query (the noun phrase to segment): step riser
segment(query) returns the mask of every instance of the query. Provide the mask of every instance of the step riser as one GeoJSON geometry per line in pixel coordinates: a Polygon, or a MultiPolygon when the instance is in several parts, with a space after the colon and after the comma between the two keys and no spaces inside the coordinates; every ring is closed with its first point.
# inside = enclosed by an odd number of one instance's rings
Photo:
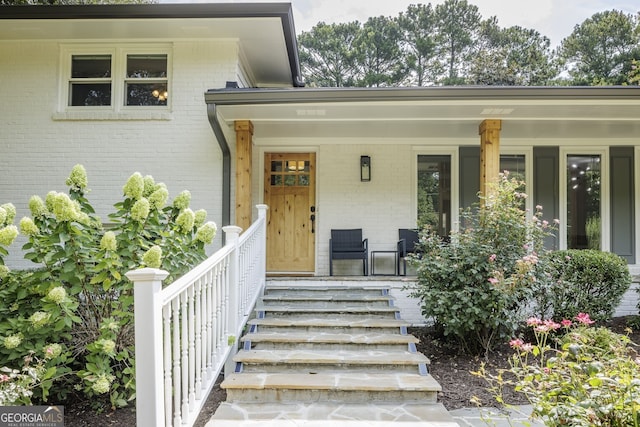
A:
{"type": "Polygon", "coordinates": [[[345,364],[309,364],[305,363],[285,364],[281,364],[243,363],[243,368],[242,373],[299,373],[297,374],[306,373],[339,372],[356,372],[369,373],[373,372],[388,373],[388,372],[401,373],[419,374],[419,368],[415,365],[399,365],[377,364],[367,365],[345,364]]]}
{"type": "Polygon", "coordinates": [[[289,342],[285,343],[281,342],[258,342],[252,343],[251,348],[255,350],[330,350],[339,351],[343,350],[352,351],[373,351],[400,352],[408,351],[408,346],[406,343],[390,344],[341,343],[297,343],[289,342]]]}
{"type": "Polygon", "coordinates": [[[397,402],[409,403],[412,402],[420,402],[426,404],[436,403],[437,397],[437,392],[421,391],[390,391],[380,392],[376,391],[328,390],[299,390],[277,389],[227,389],[227,402],[232,402],[236,403],[241,402],[251,403],[260,402],[281,403],[304,402],[341,402],[346,403],[397,402]]]}

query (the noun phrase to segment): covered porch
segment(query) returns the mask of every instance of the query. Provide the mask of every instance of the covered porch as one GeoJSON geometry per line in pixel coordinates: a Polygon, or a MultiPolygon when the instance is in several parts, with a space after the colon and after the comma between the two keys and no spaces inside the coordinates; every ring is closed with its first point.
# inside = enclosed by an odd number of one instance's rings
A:
{"type": "MultiPolygon", "coordinates": [[[[205,94],[210,122],[219,143],[227,147],[229,164],[225,171],[229,178],[225,193],[229,221],[244,224],[257,214],[250,207],[260,202],[270,205],[269,222],[278,226],[268,232],[267,271],[274,274],[325,276],[330,271],[329,242],[331,229],[361,228],[371,251],[393,251],[401,228],[414,228],[426,222],[438,227],[443,236],[458,226],[458,211],[478,202],[477,194],[504,169],[525,182],[526,208],[543,205],[545,220],[560,220],[559,235],[548,244],[555,249],[593,247],[623,255],[634,273],[638,250],[638,142],[640,138],[640,91],[634,87],[440,87],[436,88],[373,88],[220,89],[205,94]],[[591,185],[573,186],[590,167],[591,185]],[[361,158],[368,158],[370,179],[362,179],[361,158]]],[[[344,261],[334,275],[362,274],[361,264],[344,261]]]]}

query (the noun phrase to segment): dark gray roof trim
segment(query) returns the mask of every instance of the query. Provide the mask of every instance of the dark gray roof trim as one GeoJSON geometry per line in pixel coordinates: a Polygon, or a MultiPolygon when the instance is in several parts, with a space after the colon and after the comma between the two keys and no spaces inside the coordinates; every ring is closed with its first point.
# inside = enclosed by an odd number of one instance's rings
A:
{"type": "Polygon", "coordinates": [[[205,95],[206,103],[220,105],[245,105],[291,103],[355,102],[392,101],[465,100],[545,100],[594,99],[611,100],[635,100],[640,102],[640,86],[592,87],[520,87],[506,86],[502,87],[490,86],[476,87],[448,86],[442,87],[366,88],[308,88],[286,89],[210,89],[205,95]]]}
{"type": "Polygon", "coordinates": [[[193,3],[189,4],[129,4],[107,5],[71,5],[49,6],[0,6],[0,20],[33,19],[56,20],[91,19],[172,19],[208,18],[248,18],[275,17],[281,20],[286,45],[288,54],[293,86],[297,87],[304,86],[300,70],[297,42],[292,10],[290,3],[193,3]]]}

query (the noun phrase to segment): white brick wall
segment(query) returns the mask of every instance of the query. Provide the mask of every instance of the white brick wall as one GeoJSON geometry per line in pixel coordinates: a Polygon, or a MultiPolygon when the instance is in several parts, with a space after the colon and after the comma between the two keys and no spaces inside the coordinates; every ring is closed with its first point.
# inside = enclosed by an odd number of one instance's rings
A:
{"type": "MultiPolygon", "coordinates": [[[[68,191],[64,183],[72,166],[79,162],[86,167],[89,176],[90,198],[98,213],[105,218],[114,203],[121,199],[121,190],[127,178],[136,171],[166,183],[172,197],[187,188],[192,194],[192,207],[207,209],[210,219],[220,223],[221,215],[222,173],[221,153],[208,121],[204,94],[207,89],[224,87],[226,81],[235,79],[237,68],[237,45],[233,42],[189,41],[173,44],[172,90],[170,94],[172,109],[162,120],[60,120],[61,115],[56,115],[60,55],[58,42],[50,41],[22,42],[0,42],[0,121],[0,203],[13,202],[18,210],[17,220],[28,214],[27,203],[31,195],[37,194],[44,197],[49,190],[68,191]]],[[[8,261],[14,266],[30,266],[13,255],[8,261]]],[[[10,249],[15,255],[24,241],[18,241],[10,249]]],[[[220,232],[213,247],[220,246],[220,232]]]]}

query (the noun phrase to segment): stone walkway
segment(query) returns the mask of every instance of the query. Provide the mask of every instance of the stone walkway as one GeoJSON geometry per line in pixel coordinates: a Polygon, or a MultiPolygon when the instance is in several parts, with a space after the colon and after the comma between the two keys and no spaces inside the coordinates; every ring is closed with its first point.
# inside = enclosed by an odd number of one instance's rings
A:
{"type": "Polygon", "coordinates": [[[431,411],[434,409],[418,405],[392,405],[376,404],[346,405],[323,403],[308,405],[292,404],[286,405],[258,404],[238,406],[228,405],[224,410],[228,419],[215,419],[208,422],[207,427],[328,427],[381,427],[385,426],[408,427],[452,427],[456,423],[461,427],[543,427],[544,423],[528,418],[532,408],[528,405],[514,407],[508,410],[500,410],[496,408],[467,408],[450,411],[453,422],[449,419],[439,419],[441,415],[431,411]],[[422,421],[428,418],[432,421],[422,421]]]}
{"type": "Polygon", "coordinates": [[[501,427],[534,427],[545,426],[540,420],[532,420],[529,418],[531,411],[531,405],[525,405],[503,410],[495,408],[467,408],[450,411],[450,414],[457,423],[462,427],[484,427],[488,426],[501,427]]]}

